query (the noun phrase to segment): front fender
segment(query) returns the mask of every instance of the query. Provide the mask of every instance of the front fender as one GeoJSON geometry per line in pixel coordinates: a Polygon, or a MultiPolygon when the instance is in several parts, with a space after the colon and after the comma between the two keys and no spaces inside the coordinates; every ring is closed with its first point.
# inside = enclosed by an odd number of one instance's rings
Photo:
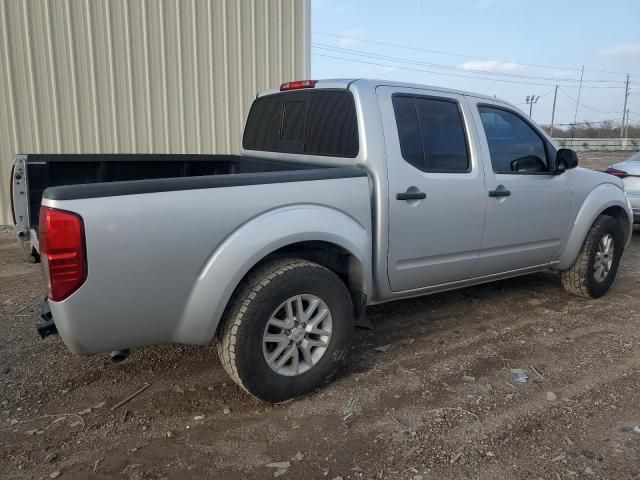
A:
{"type": "MultiPolygon", "coordinates": [[[[602,212],[611,207],[621,207],[625,211],[631,223],[632,214],[624,192],[616,186],[610,183],[606,183],[599,185],[590,192],[582,204],[571,227],[567,241],[562,251],[554,268],[558,270],[568,270],[574,262],[578,255],[588,232],[590,228],[596,219],[602,212]]],[[[624,243],[628,243],[633,228],[628,228],[629,234],[624,243]]]]}
{"type": "Polygon", "coordinates": [[[264,213],[246,222],[229,235],[216,249],[206,262],[197,278],[173,337],[174,342],[201,344],[208,343],[213,337],[228,302],[237,286],[250,269],[271,253],[290,244],[306,241],[326,241],[340,246],[355,256],[363,266],[365,290],[371,285],[371,235],[369,222],[363,224],[342,212],[322,205],[304,204],[278,208],[264,213]]]}

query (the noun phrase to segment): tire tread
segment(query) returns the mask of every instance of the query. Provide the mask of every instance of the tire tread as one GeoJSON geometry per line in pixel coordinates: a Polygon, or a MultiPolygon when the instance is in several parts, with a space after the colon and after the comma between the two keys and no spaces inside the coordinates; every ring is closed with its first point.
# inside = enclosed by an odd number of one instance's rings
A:
{"type": "MultiPolygon", "coordinates": [[[[592,284],[590,279],[591,275],[590,269],[592,268],[591,259],[593,252],[599,241],[602,229],[607,227],[607,223],[617,221],[613,217],[606,215],[600,215],[590,228],[584,241],[579,254],[572,266],[566,271],[561,272],[561,282],[565,290],[569,293],[586,298],[597,298],[609,289],[609,285],[604,291],[598,292],[592,284]]],[[[617,269],[617,263],[622,251],[618,243],[617,257],[614,261],[616,271],[617,269]]],[[[623,234],[619,230],[618,235],[623,234]]],[[[613,274],[615,279],[615,270],[613,274]]],[[[614,241],[616,237],[614,234],[614,241]]]]}
{"type": "Polygon", "coordinates": [[[561,281],[564,288],[567,292],[585,298],[592,298],[587,281],[590,254],[595,238],[595,229],[592,227],[588,233],[577,258],[569,270],[561,272],[561,281]]]}
{"type": "Polygon", "coordinates": [[[254,395],[243,381],[238,372],[235,353],[237,348],[242,348],[242,343],[244,339],[236,334],[250,305],[258,295],[261,290],[265,288],[277,277],[290,270],[303,267],[326,268],[319,265],[303,259],[286,258],[268,261],[251,271],[240,284],[229,305],[222,321],[217,340],[217,349],[224,369],[235,382],[248,393],[254,395]]]}

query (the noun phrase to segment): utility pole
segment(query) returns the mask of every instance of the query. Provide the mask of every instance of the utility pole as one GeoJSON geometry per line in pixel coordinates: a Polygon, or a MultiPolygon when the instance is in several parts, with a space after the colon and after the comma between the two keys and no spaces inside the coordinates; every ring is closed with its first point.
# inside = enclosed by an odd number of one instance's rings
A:
{"type": "Polygon", "coordinates": [[[629,110],[627,107],[626,114],[625,128],[624,137],[627,138],[628,138],[628,134],[629,116],[629,110]]]}
{"type": "Polygon", "coordinates": [[[574,136],[577,119],[578,108],[580,99],[584,70],[584,64],[581,69],[581,71],[579,87],[574,116],[574,121],[572,127],[572,132],[571,139],[573,140],[574,136]]]}
{"type": "Polygon", "coordinates": [[[531,119],[532,117],[532,108],[534,103],[537,103],[540,97],[541,96],[532,95],[526,97],[526,104],[529,104],[530,106],[530,110],[529,115],[531,119]]]}
{"type": "Polygon", "coordinates": [[[629,83],[630,75],[628,74],[627,73],[624,101],[622,120],[620,131],[620,138],[623,138],[624,133],[625,129],[625,118],[627,123],[628,121],[627,107],[629,92],[629,83]]]}
{"type": "Polygon", "coordinates": [[[553,137],[554,124],[555,114],[556,102],[558,89],[558,85],[556,85],[555,88],[553,103],[550,130],[550,136],[553,137]]]}

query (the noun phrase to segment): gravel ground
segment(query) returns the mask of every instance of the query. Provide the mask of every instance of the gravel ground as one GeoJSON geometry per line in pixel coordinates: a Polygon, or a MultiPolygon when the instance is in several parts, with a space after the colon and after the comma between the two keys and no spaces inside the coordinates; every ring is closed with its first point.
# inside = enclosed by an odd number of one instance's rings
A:
{"type": "Polygon", "coordinates": [[[613,151],[611,152],[579,152],[578,155],[581,166],[597,170],[604,170],[608,165],[622,161],[634,153],[635,152],[617,152],[613,151]]]}
{"type": "Polygon", "coordinates": [[[632,429],[640,423],[640,300],[636,292],[640,283],[640,233],[636,233],[622,260],[618,278],[609,294],[598,300],[584,300],[563,292],[557,274],[541,273],[452,292],[378,306],[367,310],[376,327],[373,331],[357,330],[348,368],[334,383],[309,396],[276,406],[262,404],[242,392],[225,376],[213,347],[157,346],[136,350],[126,362],[113,365],[106,355],[80,358],[70,353],[56,336],[40,341],[33,327],[43,292],[39,265],[25,263],[9,229],[0,229],[0,466],[0,478],[129,479],[189,478],[262,479],[266,478],[421,479],[461,478],[514,479],[638,478],[640,474],[640,433],[632,429]],[[515,383],[510,369],[522,368],[530,377],[525,384],[515,383]],[[111,408],[147,383],[150,387],[120,408],[111,408]]]}

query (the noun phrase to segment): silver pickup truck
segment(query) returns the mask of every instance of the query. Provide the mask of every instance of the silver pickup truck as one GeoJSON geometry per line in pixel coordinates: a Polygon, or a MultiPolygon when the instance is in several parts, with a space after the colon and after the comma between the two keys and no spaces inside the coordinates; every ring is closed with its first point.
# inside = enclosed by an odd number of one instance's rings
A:
{"type": "MultiPolygon", "coordinates": [[[[620,178],[580,168],[574,151],[557,148],[545,132],[514,106],[491,97],[427,86],[370,80],[294,81],[258,95],[248,113],[240,156],[208,156],[206,168],[184,167],[172,178],[99,182],[113,159],[101,159],[91,183],[48,187],[42,194],[38,226],[24,192],[31,193],[30,156],[22,156],[14,174],[14,205],[27,236],[36,235],[49,295],[39,329],[43,335],[57,332],[73,352],[89,354],[165,342],[196,344],[216,342],[225,371],[245,390],[263,401],[276,402],[302,394],[331,379],[347,354],[354,325],[363,321],[366,305],[438,292],[548,269],[558,271],[565,290],[582,297],[599,297],[609,290],[632,231],[632,213],[620,178]]],[[[51,163],[74,163],[63,155],[45,159],[35,156],[33,168],[51,163]]]]}

